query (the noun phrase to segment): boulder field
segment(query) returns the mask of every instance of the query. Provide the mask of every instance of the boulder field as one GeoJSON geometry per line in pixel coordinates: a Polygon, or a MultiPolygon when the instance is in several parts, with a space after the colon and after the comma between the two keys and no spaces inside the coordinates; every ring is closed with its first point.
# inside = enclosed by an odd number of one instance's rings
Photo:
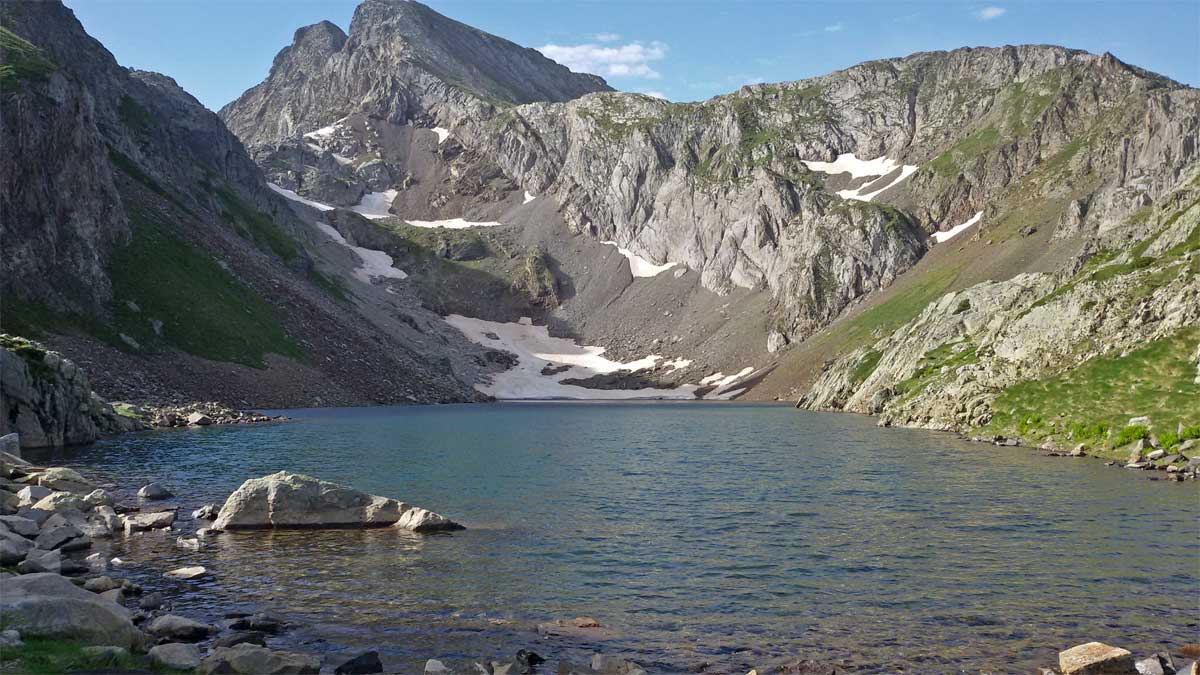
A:
{"type": "MultiPolygon", "coordinates": [[[[167,487],[152,483],[139,490],[115,488],[112,494],[72,468],[37,466],[19,456],[20,439],[6,438],[3,446],[17,452],[0,451],[0,571],[0,647],[0,672],[22,672],[25,639],[71,642],[83,645],[82,658],[90,662],[146,663],[154,667],[192,672],[250,674],[318,673],[323,657],[266,648],[262,636],[283,631],[285,622],[265,614],[252,614],[218,626],[165,612],[162,593],[145,593],[137,584],[107,576],[106,571],[129,563],[88,553],[96,539],[138,535],[150,529],[182,533],[176,544],[185,551],[202,551],[201,538],[212,547],[217,528],[203,528],[192,534],[182,531],[188,525],[175,520],[179,505],[163,502],[175,498],[167,487]]],[[[352,488],[286,471],[244,482],[219,511],[212,504],[200,509],[194,522],[216,517],[221,529],[392,527],[420,532],[465,529],[444,516],[393,499],[366,494],[352,488]]],[[[166,577],[184,581],[212,575],[203,566],[193,565],[163,572],[166,577]]],[[[362,668],[359,658],[337,672],[381,672],[362,668]]]]}

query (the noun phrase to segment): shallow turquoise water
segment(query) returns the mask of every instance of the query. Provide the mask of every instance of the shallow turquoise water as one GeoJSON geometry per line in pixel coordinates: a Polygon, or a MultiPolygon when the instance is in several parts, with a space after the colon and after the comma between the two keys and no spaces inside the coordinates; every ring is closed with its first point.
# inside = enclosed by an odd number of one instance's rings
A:
{"type": "Polygon", "coordinates": [[[738,672],[791,657],[843,663],[864,672],[1025,672],[1056,663],[1057,650],[1090,640],[1108,641],[1141,653],[1200,640],[1197,613],[1200,568],[1197,485],[1155,483],[1096,461],[1042,457],[1032,450],[965,443],[946,434],[874,427],[874,420],[850,415],[807,413],[783,406],[675,403],[525,404],[290,411],[287,424],[146,433],[67,451],[66,458],[134,487],[151,478],[168,485],[188,512],[206,501],[220,501],[244,480],[286,468],[398,498],[453,516],[470,528],[450,536],[421,537],[387,530],[228,534],[200,554],[172,550],[169,538],[151,535],[113,542],[111,552],[140,564],[131,573],[152,586],[169,585],[150,571],[200,561],[215,573],[204,594],[188,595],[176,608],[180,613],[213,617],[232,606],[266,608],[301,624],[278,641],[336,651],[378,648],[391,668],[414,669],[428,657],[457,660],[508,655],[525,646],[552,657],[582,658],[592,651],[620,652],[660,670],[680,671],[710,661],[710,672],[738,672]],[[613,630],[594,644],[537,637],[536,622],[582,615],[594,617],[613,630]]]}

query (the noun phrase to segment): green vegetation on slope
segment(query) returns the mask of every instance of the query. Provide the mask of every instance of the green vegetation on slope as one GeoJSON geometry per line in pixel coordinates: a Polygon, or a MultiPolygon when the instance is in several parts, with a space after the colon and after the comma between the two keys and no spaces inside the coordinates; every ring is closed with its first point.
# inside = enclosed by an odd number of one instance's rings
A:
{"type": "Polygon", "coordinates": [[[975,160],[998,145],[1000,138],[999,132],[993,127],[987,127],[976,132],[960,141],[949,150],[931,161],[927,166],[943,177],[953,177],[960,173],[961,167],[975,160]]]}
{"type": "Polygon", "coordinates": [[[1149,416],[1153,431],[1159,435],[1175,434],[1178,425],[1193,425],[1200,421],[1200,384],[1195,383],[1196,367],[1195,356],[1200,335],[1200,328],[1191,327],[1179,330],[1171,336],[1124,355],[1115,354],[1093,358],[1072,370],[1057,376],[1020,383],[1005,390],[992,404],[994,415],[988,429],[997,434],[1019,434],[1032,440],[1053,439],[1063,443],[1085,442],[1094,450],[1112,450],[1138,437],[1138,430],[1125,427],[1132,417],[1149,416]]]}
{"type": "Polygon", "coordinates": [[[0,26],[0,50],[4,56],[0,64],[0,90],[6,93],[18,90],[27,82],[37,82],[46,80],[58,67],[44,55],[40,49],[6,28],[0,26]]]}
{"type": "Polygon", "coordinates": [[[284,260],[289,261],[299,256],[300,252],[292,239],[267,215],[247,204],[229,187],[217,187],[205,182],[205,187],[215,194],[223,206],[223,216],[235,229],[240,235],[252,241],[261,249],[269,250],[284,260]]]}
{"type": "Polygon", "coordinates": [[[264,365],[263,356],[269,352],[300,359],[302,351],[286,334],[274,307],[241,283],[215,261],[172,232],[161,216],[144,209],[132,209],[134,232],[131,244],[113,253],[109,270],[113,286],[115,328],[144,346],[164,343],[201,357],[259,367],[264,365]],[[151,319],[163,322],[161,336],[153,327],[151,319]],[[129,300],[137,305],[137,311],[128,305],[129,300]]]}
{"type": "Polygon", "coordinates": [[[123,123],[132,130],[138,132],[145,132],[151,129],[155,124],[154,117],[139,103],[128,95],[122,95],[118,108],[119,114],[123,123]]]}
{"type": "Polygon", "coordinates": [[[926,389],[932,380],[941,375],[944,369],[949,373],[961,366],[979,361],[975,346],[964,342],[955,342],[941,345],[925,353],[917,363],[918,368],[911,377],[895,385],[896,392],[901,396],[914,395],[926,389]]]}

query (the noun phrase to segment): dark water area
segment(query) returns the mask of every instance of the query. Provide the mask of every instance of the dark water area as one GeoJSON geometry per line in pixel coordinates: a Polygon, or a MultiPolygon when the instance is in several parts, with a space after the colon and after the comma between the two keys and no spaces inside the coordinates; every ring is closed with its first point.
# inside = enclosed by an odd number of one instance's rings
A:
{"type": "Polygon", "coordinates": [[[188,531],[187,514],[205,502],[220,502],[244,480],[286,469],[390,496],[449,515],[469,528],[450,535],[424,536],[390,530],[232,533],[218,536],[200,553],[174,549],[174,533],[117,538],[104,550],[133,564],[113,572],[178,595],[175,612],[212,621],[231,609],[265,609],[297,624],[272,644],[341,654],[378,648],[389,668],[418,673],[428,657],[454,664],[507,656],[527,647],[551,658],[583,661],[594,651],[625,654],[652,670],[678,672],[711,662],[708,672],[739,672],[797,657],[837,663],[861,672],[1027,672],[1055,663],[1058,650],[1096,639],[1144,654],[1200,640],[1200,494],[1195,483],[1153,483],[1095,460],[1042,457],[1033,450],[967,443],[945,433],[875,428],[872,418],[806,412],[775,405],[672,403],[524,403],[514,404],[289,411],[292,423],[143,433],[66,451],[62,459],[127,488],[155,479],[175,492],[188,531]],[[594,617],[611,630],[589,641],[538,636],[536,623],[578,616],[594,617]],[[213,576],[197,583],[163,580],[160,572],[186,564],[204,564],[213,576]]]}

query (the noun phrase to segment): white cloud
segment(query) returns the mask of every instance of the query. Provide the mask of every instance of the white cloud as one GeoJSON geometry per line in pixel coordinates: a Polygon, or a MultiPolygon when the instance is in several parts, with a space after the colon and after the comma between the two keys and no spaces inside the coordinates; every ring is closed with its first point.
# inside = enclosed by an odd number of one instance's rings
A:
{"type": "Polygon", "coordinates": [[[840,22],[823,27],[825,32],[841,32],[844,28],[844,24],[840,22]]]}
{"type": "Polygon", "coordinates": [[[609,32],[602,32],[594,35],[593,38],[600,42],[613,42],[620,39],[620,34],[609,32]]]}
{"type": "Polygon", "coordinates": [[[656,90],[644,90],[637,92],[645,95],[664,100],[669,100],[667,96],[663,92],[656,90]]]}
{"type": "Polygon", "coordinates": [[[999,17],[1007,13],[1007,9],[994,6],[988,6],[976,12],[976,17],[982,21],[988,21],[999,17]]]}
{"type": "Polygon", "coordinates": [[[546,45],[538,49],[543,55],[564,65],[573,71],[591,73],[609,77],[633,77],[649,79],[658,79],[662,75],[649,64],[664,59],[669,48],[665,43],[655,41],[646,45],[639,43],[632,43],[616,46],[601,46],[596,44],[568,45],[546,45]]]}

